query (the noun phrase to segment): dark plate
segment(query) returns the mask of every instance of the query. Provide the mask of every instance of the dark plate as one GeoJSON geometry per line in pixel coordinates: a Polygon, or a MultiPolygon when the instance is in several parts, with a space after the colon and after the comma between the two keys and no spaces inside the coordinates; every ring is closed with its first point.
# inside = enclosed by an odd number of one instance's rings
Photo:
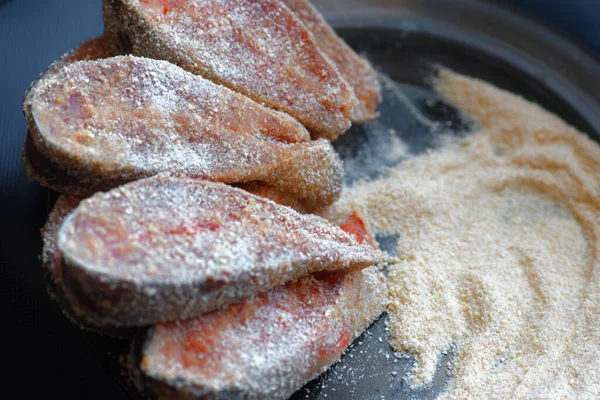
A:
{"type": "MultiPolygon", "coordinates": [[[[380,105],[381,119],[362,126],[355,126],[334,144],[346,163],[346,182],[351,183],[362,178],[372,178],[381,174],[381,167],[395,165],[402,160],[401,155],[386,154],[395,135],[405,143],[410,154],[418,154],[436,145],[436,138],[442,131],[462,135],[471,123],[433,92],[429,84],[434,68],[440,65],[480,78],[517,93],[559,115],[573,125],[598,140],[600,131],[600,63],[587,50],[540,23],[497,4],[468,1],[425,0],[417,1],[345,1],[327,0],[319,3],[340,34],[356,49],[367,56],[384,78],[384,102],[380,105]]],[[[339,363],[294,395],[293,399],[380,399],[433,398],[447,385],[447,363],[452,357],[452,349],[445,355],[432,387],[415,391],[409,389],[403,378],[412,363],[411,358],[397,358],[387,344],[384,315],[355,341],[339,363]]],[[[131,398],[140,397],[122,378],[119,357],[129,351],[129,343],[83,332],[83,337],[109,373],[131,398]]],[[[377,237],[384,250],[393,250],[397,239],[393,237],[377,237]]],[[[39,242],[30,240],[29,248],[39,249],[39,242]]],[[[34,215],[42,215],[47,211],[36,209],[34,215]]],[[[28,267],[37,268],[35,261],[29,261],[28,267]]],[[[35,207],[45,207],[41,201],[35,201],[35,207]]],[[[92,35],[81,34],[81,40],[92,35]]]]}

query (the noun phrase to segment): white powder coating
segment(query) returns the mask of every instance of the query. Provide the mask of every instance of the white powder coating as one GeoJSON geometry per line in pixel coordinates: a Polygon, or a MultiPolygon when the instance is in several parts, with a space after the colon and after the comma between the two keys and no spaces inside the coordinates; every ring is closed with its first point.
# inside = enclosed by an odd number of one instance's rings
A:
{"type": "Polygon", "coordinates": [[[64,55],[58,60],[53,63],[44,74],[44,77],[47,78],[52,74],[59,72],[65,66],[77,61],[90,60],[94,60],[111,57],[105,45],[103,37],[96,37],[83,42],[74,49],[64,55]]]}
{"type": "Polygon", "coordinates": [[[331,61],[323,55],[307,29],[282,2],[273,0],[251,1],[229,0],[190,0],[174,2],[127,0],[105,1],[104,16],[109,43],[115,51],[129,51],[133,54],[168,60],[191,72],[211,79],[270,107],[286,112],[299,120],[319,137],[335,138],[350,127],[350,116],[357,102],[352,89],[340,74],[331,61]],[[124,49],[123,36],[127,35],[127,43],[124,49]]]}
{"type": "Polygon", "coordinates": [[[385,308],[387,301],[387,287],[385,278],[374,266],[358,272],[334,276],[310,276],[224,310],[183,322],[156,325],[145,348],[141,366],[145,374],[161,383],[202,398],[229,399],[285,399],[309,380],[320,374],[339,358],[348,345],[366,329],[385,308]]]}
{"type": "Polygon", "coordinates": [[[438,89],[453,104],[469,113],[484,131],[466,139],[449,143],[439,150],[405,161],[382,180],[360,184],[349,191],[337,208],[359,207],[375,232],[399,234],[398,263],[389,269],[391,345],[397,350],[413,354],[417,361],[410,378],[411,385],[420,386],[430,384],[441,352],[456,344],[456,353],[450,385],[440,398],[447,399],[482,398],[552,398],[597,399],[600,395],[600,146],[540,107],[485,83],[442,70],[438,89]]]}

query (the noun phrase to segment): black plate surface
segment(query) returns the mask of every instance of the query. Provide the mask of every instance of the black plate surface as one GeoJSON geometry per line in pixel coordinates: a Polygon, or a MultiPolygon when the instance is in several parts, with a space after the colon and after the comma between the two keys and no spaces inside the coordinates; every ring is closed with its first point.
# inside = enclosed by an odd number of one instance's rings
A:
{"type": "MultiPolygon", "coordinates": [[[[396,135],[405,143],[409,154],[418,154],[434,146],[439,133],[463,134],[471,124],[432,91],[428,83],[435,66],[441,64],[459,72],[479,77],[535,101],[597,139],[600,132],[600,64],[587,50],[537,22],[498,5],[473,1],[417,0],[396,1],[324,0],[319,4],[342,36],[356,49],[370,59],[385,80],[380,120],[352,129],[334,144],[346,163],[346,182],[379,176],[382,166],[390,166],[402,161],[403,155],[385,153],[396,135]]],[[[41,387],[48,394],[94,398],[137,398],[137,394],[122,380],[119,359],[129,348],[129,343],[79,331],[65,320],[46,294],[41,270],[37,258],[41,245],[37,229],[44,224],[52,194],[25,179],[19,152],[25,136],[25,125],[20,112],[20,102],[29,83],[53,60],[83,40],[102,32],[99,2],[94,8],[81,1],[50,2],[29,0],[26,7],[23,1],[11,1],[0,7],[0,66],[4,74],[0,94],[0,126],[1,208],[2,223],[0,277],[3,314],[16,326],[10,340],[20,344],[14,356],[8,351],[15,383],[23,376],[40,384],[20,386],[21,394],[34,393],[41,387]],[[38,7],[34,17],[27,7],[38,7]]],[[[433,387],[411,392],[403,378],[413,361],[396,357],[387,344],[384,316],[353,344],[341,362],[294,395],[293,399],[374,399],[435,398],[447,382],[446,362],[452,358],[452,349],[444,356],[433,387]]],[[[397,237],[377,237],[384,250],[393,250],[397,237]]]]}

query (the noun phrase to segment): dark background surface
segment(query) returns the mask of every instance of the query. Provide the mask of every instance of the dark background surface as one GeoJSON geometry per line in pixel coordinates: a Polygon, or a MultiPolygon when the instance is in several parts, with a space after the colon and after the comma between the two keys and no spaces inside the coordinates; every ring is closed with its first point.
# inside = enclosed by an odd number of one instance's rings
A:
{"type": "Polygon", "coordinates": [[[536,16],[542,18],[558,27],[586,44],[596,51],[600,53],[600,36],[598,33],[600,30],[600,1],[596,0],[508,0],[507,2],[518,6],[536,16]]]}
{"type": "MultiPolygon", "coordinates": [[[[20,399],[43,393],[49,396],[63,396],[92,399],[103,398],[117,399],[122,397],[121,391],[100,365],[81,333],[62,316],[57,306],[45,294],[45,285],[42,270],[37,260],[41,245],[38,228],[42,226],[46,217],[47,192],[25,178],[20,151],[26,132],[21,110],[21,103],[26,89],[50,63],[85,39],[102,33],[101,8],[100,1],[78,0],[8,0],[0,3],[0,239],[0,304],[3,320],[1,334],[5,348],[3,360],[9,374],[2,377],[1,397],[18,387],[20,399]]],[[[600,0],[571,1],[561,0],[520,0],[526,7],[558,23],[600,51],[600,38],[597,34],[600,0]]]]}
{"type": "Polygon", "coordinates": [[[42,393],[51,397],[98,399],[119,399],[119,388],[106,374],[80,333],[61,313],[58,307],[44,294],[46,289],[41,267],[34,268],[41,246],[38,228],[44,224],[47,192],[25,178],[20,151],[26,132],[21,106],[25,91],[29,86],[50,63],[85,39],[102,33],[101,2],[85,0],[8,0],[0,4],[0,253],[0,300],[4,354],[3,361],[9,372],[1,378],[0,398],[7,398],[16,389],[20,395],[9,398],[31,398],[42,393]]]}

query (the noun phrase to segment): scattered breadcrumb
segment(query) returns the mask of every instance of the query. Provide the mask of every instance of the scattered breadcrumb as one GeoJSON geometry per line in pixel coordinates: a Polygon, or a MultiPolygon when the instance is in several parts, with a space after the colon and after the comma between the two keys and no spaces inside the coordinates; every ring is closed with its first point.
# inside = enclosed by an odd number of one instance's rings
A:
{"type": "Polygon", "coordinates": [[[410,386],[419,387],[431,384],[441,353],[456,345],[449,386],[440,398],[447,399],[482,398],[600,398],[600,161],[600,146],[547,111],[519,97],[479,81],[442,69],[438,83],[439,92],[475,120],[480,130],[466,138],[449,141],[440,149],[406,160],[390,171],[384,179],[358,184],[344,195],[335,212],[350,206],[361,211],[377,234],[399,234],[398,254],[400,261],[389,268],[390,292],[390,342],[395,351],[413,354],[417,361],[409,376],[410,386]]]}

